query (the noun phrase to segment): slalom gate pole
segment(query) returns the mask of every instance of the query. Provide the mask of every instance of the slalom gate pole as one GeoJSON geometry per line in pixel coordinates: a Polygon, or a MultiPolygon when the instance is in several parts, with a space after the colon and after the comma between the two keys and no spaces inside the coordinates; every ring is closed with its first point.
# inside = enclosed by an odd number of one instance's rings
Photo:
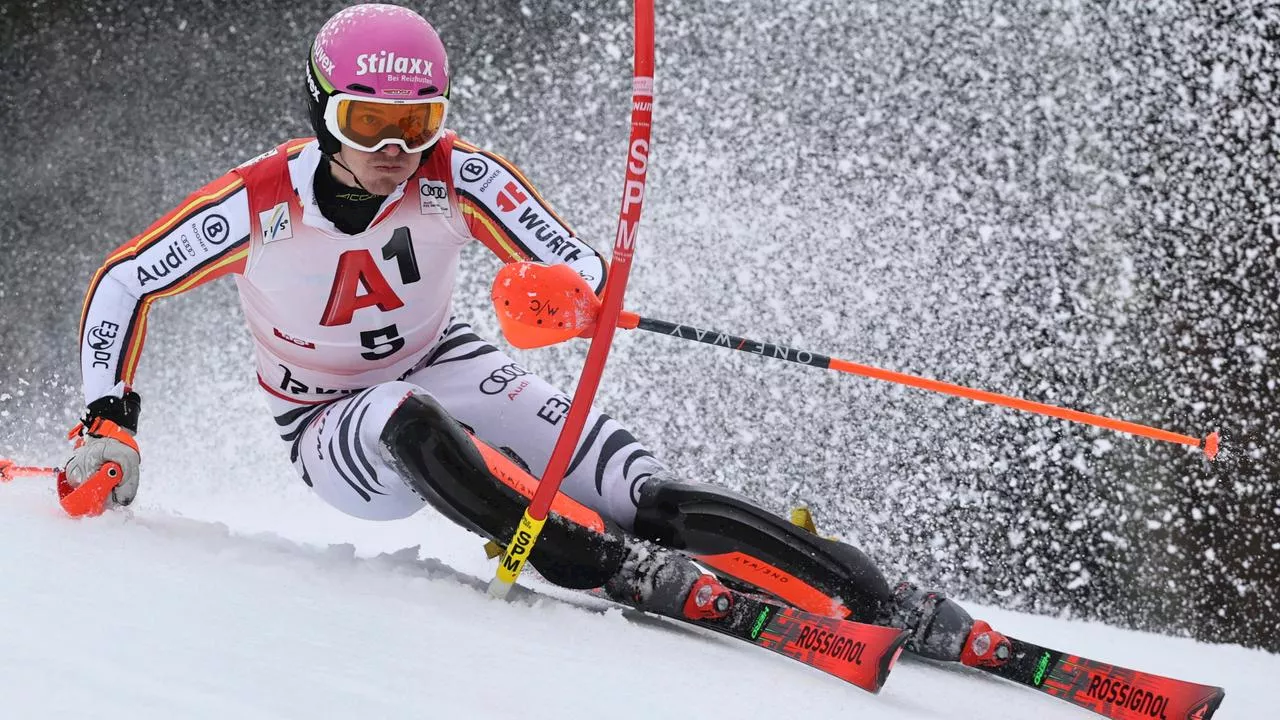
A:
{"type": "Polygon", "coordinates": [[[622,308],[622,302],[634,252],[644,195],[651,135],[654,63],[654,0],[634,0],[634,60],[630,139],[626,167],[626,175],[616,238],[602,305],[585,363],[566,420],[537,489],[499,563],[496,574],[487,589],[494,597],[505,597],[518,578],[536,543],[580,437],[597,390],[622,308]]]}
{"type": "MultiPolygon", "coordinates": [[[[605,325],[611,335],[615,326],[625,329],[638,329],[791,362],[866,377],[1130,434],[1198,448],[1211,461],[1217,456],[1220,440],[1216,430],[1202,439],[1134,423],[852,362],[780,345],[753,340],[713,330],[642,317],[624,310],[616,319],[611,316],[605,325]]],[[[529,348],[555,344],[592,327],[599,303],[582,278],[560,266],[545,267],[529,263],[506,265],[495,280],[492,299],[505,336],[517,347],[529,348]]]]}

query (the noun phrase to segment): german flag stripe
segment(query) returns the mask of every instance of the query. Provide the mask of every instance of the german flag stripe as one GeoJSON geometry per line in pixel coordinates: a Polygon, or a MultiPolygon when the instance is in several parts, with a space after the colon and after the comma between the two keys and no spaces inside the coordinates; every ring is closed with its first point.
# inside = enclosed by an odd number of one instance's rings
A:
{"type": "MultiPolygon", "coordinates": [[[[145,338],[145,331],[146,319],[145,315],[146,307],[142,302],[135,305],[123,335],[124,351],[121,357],[121,361],[116,367],[114,383],[126,378],[124,370],[125,362],[131,350],[130,345],[132,338],[145,338]]],[[[131,371],[127,376],[126,384],[131,384],[134,376],[131,371]]],[[[140,352],[141,339],[139,342],[138,352],[140,352]]]]}
{"type": "Polygon", "coordinates": [[[210,277],[207,271],[211,267],[220,268],[234,262],[236,258],[244,259],[248,251],[249,236],[247,235],[228,246],[218,255],[207,259],[182,275],[171,280],[168,287],[151,292],[141,294],[140,300],[146,300],[155,297],[166,297],[181,293],[206,281],[220,276],[226,272],[210,277]],[[192,279],[196,280],[195,284],[191,284],[192,279]]]}
{"type": "Polygon", "coordinates": [[[231,194],[243,186],[243,180],[238,174],[229,173],[203,189],[203,193],[188,199],[186,203],[167,214],[155,223],[141,235],[117,249],[106,261],[110,264],[124,257],[135,255],[151,246],[157,239],[163,236],[187,218],[211,207],[219,204],[231,194]]]}
{"type": "Polygon", "coordinates": [[[80,341],[83,342],[84,327],[90,303],[102,278],[117,265],[127,261],[157,242],[175,227],[188,218],[223,202],[243,186],[243,181],[236,173],[230,173],[204,189],[205,191],[190,198],[183,204],[155,223],[146,231],[110,254],[104,263],[94,274],[84,300],[80,325],[80,341]]]}
{"type": "Polygon", "coordinates": [[[454,146],[468,152],[482,155],[495,161],[518,179],[544,209],[563,227],[572,235],[576,236],[573,230],[554,210],[551,206],[540,194],[536,188],[523,174],[518,168],[504,157],[495,153],[482,149],[458,139],[454,146]]]}
{"type": "Polygon", "coordinates": [[[147,318],[151,304],[157,299],[176,295],[209,281],[244,268],[249,254],[250,247],[247,236],[232,247],[240,247],[235,253],[219,255],[187,275],[182,281],[162,291],[147,295],[135,311],[134,318],[131,322],[131,331],[136,325],[136,333],[127,334],[127,347],[117,380],[123,380],[127,383],[131,384],[135,374],[145,340],[147,318]]]}
{"type": "Polygon", "coordinates": [[[287,157],[291,159],[295,158],[306,146],[314,142],[315,138],[299,138],[288,142],[285,151],[287,157]]]}
{"type": "Polygon", "coordinates": [[[511,232],[503,222],[493,214],[485,204],[465,190],[457,189],[457,193],[461,202],[463,213],[475,219],[491,238],[493,242],[484,243],[506,262],[532,259],[538,256],[527,246],[523,243],[515,233],[511,232]],[[501,251],[495,249],[493,243],[500,245],[501,251]]]}
{"type": "Polygon", "coordinates": [[[475,236],[496,255],[505,262],[513,262],[527,259],[514,247],[507,240],[476,205],[469,200],[459,197],[460,205],[464,220],[475,236]]]}

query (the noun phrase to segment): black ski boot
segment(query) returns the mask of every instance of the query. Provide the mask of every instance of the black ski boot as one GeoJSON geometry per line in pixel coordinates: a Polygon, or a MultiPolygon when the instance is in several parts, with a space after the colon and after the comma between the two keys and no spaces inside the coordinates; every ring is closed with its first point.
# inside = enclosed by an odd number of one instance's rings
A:
{"type": "Polygon", "coordinates": [[[947,661],[960,661],[969,635],[975,623],[968,613],[956,603],[937,592],[925,591],[908,582],[902,582],[894,590],[879,624],[900,628],[909,632],[910,636],[905,646],[908,651],[931,659],[947,661]]]}
{"type": "Polygon", "coordinates": [[[627,541],[627,556],[618,570],[604,585],[605,592],[611,598],[644,611],[671,617],[695,620],[720,618],[727,615],[732,605],[731,595],[714,576],[703,572],[692,560],[678,552],[632,538],[627,541]]]}

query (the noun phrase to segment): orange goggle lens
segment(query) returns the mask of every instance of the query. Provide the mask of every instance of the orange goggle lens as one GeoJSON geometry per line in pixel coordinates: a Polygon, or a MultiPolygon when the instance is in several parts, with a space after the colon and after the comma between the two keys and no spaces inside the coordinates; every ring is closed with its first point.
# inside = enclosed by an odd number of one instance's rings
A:
{"type": "Polygon", "coordinates": [[[402,104],[381,103],[350,99],[343,99],[338,102],[336,114],[338,129],[347,140],[371,150],[386,140],[403,140],[411,153],[423,149],[434,141],[442,129],[446,111],[445,102],[402,104]]]}

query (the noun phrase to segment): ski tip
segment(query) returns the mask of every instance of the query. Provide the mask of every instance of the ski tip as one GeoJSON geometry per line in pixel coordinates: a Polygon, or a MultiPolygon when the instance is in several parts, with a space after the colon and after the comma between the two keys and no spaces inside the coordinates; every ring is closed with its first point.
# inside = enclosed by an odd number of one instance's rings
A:
{"type": "Polygon", "coordinates": [[[886,682],[888,677],[904,650],[909,634],[903,629],[882,655],[877,670],[874,687],[867,689],[877,695],[886,682]]]}
{"type": "Polygon", "coordinates": [[[1225,698],[1225,689],[1217,686],[1211,688],[1212,692],[1211,696],[1193,708],[1187,715],[1188,720],[1210,720],[1225,698]]]}

